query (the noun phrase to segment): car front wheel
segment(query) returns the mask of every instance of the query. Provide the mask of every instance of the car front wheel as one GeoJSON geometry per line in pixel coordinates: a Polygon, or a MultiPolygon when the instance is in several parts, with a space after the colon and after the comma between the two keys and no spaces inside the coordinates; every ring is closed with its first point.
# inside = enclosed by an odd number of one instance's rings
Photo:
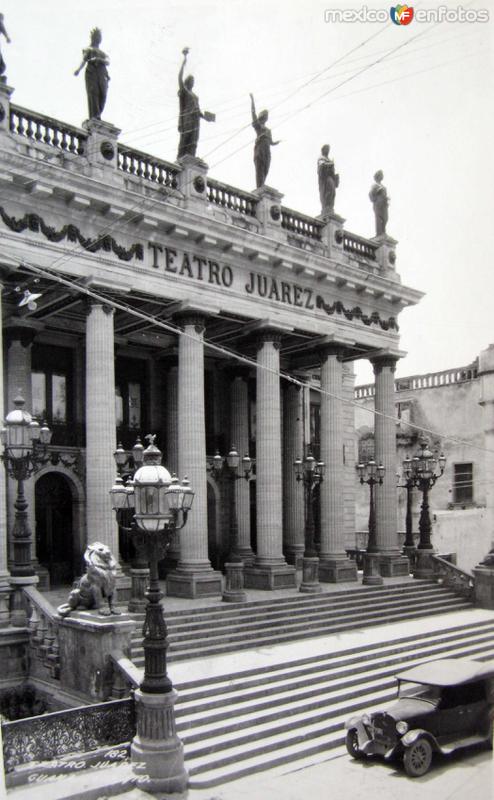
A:
{"type": "Polygon", "coordinates": [[[359,747],[358,734],[356,729],[350,729],[347,733],[345,742],[348,753],[355,759],[362,759],[366,756],[359,747]]]}
{"type": "Polygon", "coordinates": [[[429,770],[432,759],[432,747],[429,741],[424,738],[418,738],[411,746],[406,748],[403,758],[405,771],[409,777],[418,777],[423,775],[429,770]]]}

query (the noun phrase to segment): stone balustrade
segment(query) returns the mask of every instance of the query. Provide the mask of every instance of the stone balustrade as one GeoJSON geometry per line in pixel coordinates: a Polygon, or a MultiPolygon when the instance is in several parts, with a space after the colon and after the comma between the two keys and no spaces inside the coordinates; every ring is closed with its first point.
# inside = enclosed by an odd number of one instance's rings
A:
{"type": "Polygon", "coordinates": [[[85,131],[39,113],[30,111],[19,106],[11,104],[10,109],[10,132],[34,142],[42,143],[56,148],[64,152],[81,155],[85,152],[85,144],[87,140],[87,135],[85,131]]]}
{"type": "Polygon", "coordinates": [[[349,231],[343,231],[343,249],[348,252],[356,255],[370,261],[376,261],[376,252],[379,246],[364,238],[348,232],[349,231]]]}
{"type": "Polygon", "coordinates": [[[439,555],[430,556],[434,566],[434,574],[437,580],[457,593],[469,599],[474,599],[474,576],[454,564],[443,556],[439,555]]]}
{"type": "Polygon", "coordinates": [[[118,169],[124,173],[138,177],[157,184],[160,186],[176,189],[178,185],[177,177],[180,172],[180,167],[163,160],[153,157],[140,151],[121,144],[118,144],[118,169]]]}
{"type": "Polygon", "coordinates": [[[208,178],[207,185],[207,196],[208,200],[211,204],[226,208],[235,212],[248,216],[255,217],[256,213],[257,197],[252,194],[208,178]]]}
{"type": "MultiPolygon", "coordinates": [[[[466,366],[422,375],[415,375],[395,379],[395,392],[436,388],[476,380],[478,379],[478,366],[476,361],[475,363],[466,366]]],[[[375,389],[374,384],[366,384],[355,388],[354,397],[358,400],[375,397],[375,389]]]]}
{"type": "Polygon", "coordinates": [[[281,227],[291,233],[306,237],[313,240],[321,241],[323,224],[321,221],[284,207],[281,208],[281,227]]]}
{"type": "MultiPolygon", "coordinates": [[[[28,626],[30,637],[30,643],[31,657],[42,670],[46,670],[52,679],[58,680],[60,676],[59,620],[53,608],[44,595],[32,586],[25,586],[23,591],[29,605],[30,611],[28,619],[28,626]]],[[[35,670],[35,664],[31,663],[31,673],[35,670]]]]}

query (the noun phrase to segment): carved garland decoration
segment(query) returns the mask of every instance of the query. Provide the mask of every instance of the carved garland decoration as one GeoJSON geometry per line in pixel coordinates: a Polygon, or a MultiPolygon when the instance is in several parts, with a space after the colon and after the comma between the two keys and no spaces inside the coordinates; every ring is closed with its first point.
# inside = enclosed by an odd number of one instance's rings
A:
{"type": "Polygon", "coordinates": [[[144,256],[143,247],[141,243],[134,244],[129,248],[122,247],[111,236],[107,234],[95,239],[84,237],[76,226],[70,223],[64,226],[58,231],[53,227],[47,225],[38,214],[27,212],[21,220],[9,215],[0,205],[0,216],[7,227],[15,233],[23,233],[26,229],[35,233],[41,232],[50,242],[59,242],[66,239],[70,242],[78,242],[86,251],[95,253],[102,249],[106,252],[113,252],[121,261],[129,261],[134,257],[142,262],[144,256]]]}
{"type": "Polygon", "coordinates": [[[379,313],[375,311],[370,315],[365,314],[359,306],[349,309],[346,308],[341,301],[336,301],[331,305],[326,302],[323,297],[317,294],[316,301],[316,307],[322,309],[330,316],[336,313],[344,315],[346,319],[351,320],[356,319],[362,321],[364,325],[368,326],[373,325],[379,325],[383,331],[394,330],[398,331],[399,327],[394,316],[386,320],[381,319],[379,313]]]}

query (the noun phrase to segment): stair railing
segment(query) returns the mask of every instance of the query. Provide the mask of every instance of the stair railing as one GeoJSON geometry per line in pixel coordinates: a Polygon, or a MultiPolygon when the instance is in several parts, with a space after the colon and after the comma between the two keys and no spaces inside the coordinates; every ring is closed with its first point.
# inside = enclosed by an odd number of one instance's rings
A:
{"type": "Polygon", "coordinates": [[[434,567],[434,572],[436,579],[449,588],[470,600],[474,600],[474,579],[473,575],[460,568],[443,556],[435,554],[431,556],[434,567]]]}
{"type": "Polygon", "coordinates": [[[130,696],[133,690],[139,686],[144,676],[144,670],[138,667],[127,657],[120,651],[113,651],[110,656],[113,668],[113,675],[111,695],[111,699],[119,699],[130,696]]]}
{"type": "Polygon", "coordinates": [[[29,637],[31,654],[48,672],[52,679],[58,680],[60,676],[60,652],[58,632],[59,619],[54,608],[46,598],[33,586],[24,586],[23,591],[27,598],[30,610],[28,621],[29,637]]]}

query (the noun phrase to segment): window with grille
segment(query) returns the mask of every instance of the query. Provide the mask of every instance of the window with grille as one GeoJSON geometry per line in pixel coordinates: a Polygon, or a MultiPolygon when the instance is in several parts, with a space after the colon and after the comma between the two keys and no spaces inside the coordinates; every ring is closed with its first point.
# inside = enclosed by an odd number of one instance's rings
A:
{"type": "Polygon", "coordinates": [[[460,463],[454,465],[453,503],[464,504],[473,502],[473,463],[460,463]]]}

